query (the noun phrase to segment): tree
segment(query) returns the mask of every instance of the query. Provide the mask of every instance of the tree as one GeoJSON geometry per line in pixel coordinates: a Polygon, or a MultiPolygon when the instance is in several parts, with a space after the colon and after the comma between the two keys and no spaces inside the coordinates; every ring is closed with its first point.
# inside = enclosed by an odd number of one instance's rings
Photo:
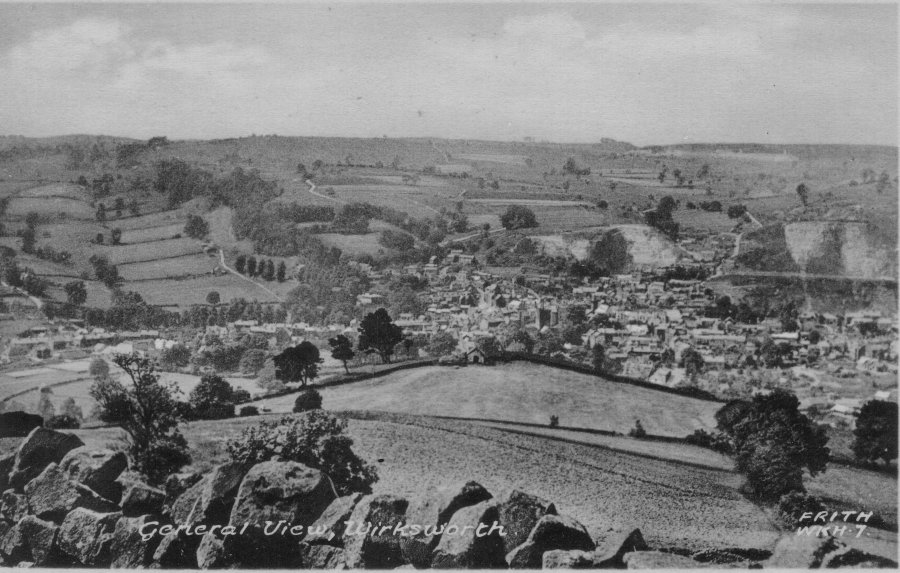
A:
{"type": "Polygon", "coordinates": [[[534,212],[527,207],[519,205],[510,205],[505,212],[500,216],[502,226],[508,230],[514,230],[524,228],[538,227],[538,224],[534,212]]]}
{"type": "Polygon", "coordinates": [[[269,258],[264,265],[264,269],[261,274],[263,279],[267,281],[271,281],[275,279],[275,267],[273,261],[269,258]]]}
{"type": "Polygon", "coordinates": [[[436,333],[431,336],[425,350],[431,356],[437,357],[449,355],[456,349],[458,343],[456,338],[448,332],[444,331],[436,333]]]}
{"type": "Polygon", "coordinates": [[[206,297],[206,302],[211,305],[215,305],[219,304],[220,300],[220,294],[216,291],[210,291],[206,297]]]}
{"type": "Polygon", "coordinates": [[[89,391],[99,407],[101,420],[119,426],[126,432],[133,468],[146,475],[152,483],[158,484],[170,473],[190,462],[186,441],[178,429],[178,411],[174,395],[178,391],[174,384],[161,384],[151,361],[136,354],[114,356],[113,362],[127,374],[132,382],[128,387],[110,376],[98,378],[89,391]]]}
{"type": "Polygon", "coordinates": [[[29,254],[34,252],[35,244],[36,240],[34,228],[25,228],[21,233],[22,244],[21,248],[23,252],[29,254]]]}
{"type": "Polygon", "coordinates": [[[286,265],[284,261],[281,261],[278,266],[276,273],[276,280],[279,282],[284,282],[286,279],[286,265]]]}
{"type": "Polygon", "coordinates": [[[686,348],[682,354],[682,363],[688,377],[693,378],[697,375],[702,372],[704,364],[703,358],[698,351],[692,348],[686,348]]]}
{"type": "Polygon", "coordinates": [[[190,362],[191,352],[189,348],[183,344],[175,344],[170,347],[163,350],[160,354],[160,363],[163,368],[170,369],[187,366],[190,362]]]}
{"type": "Polygon", "coordinates": [[[110,239],[112,245],[119,245],[121,242],[122,231],[118,228],[114,228],[111,232],[110,239]]]}
{"type": "MultiPolygon", "coordinates": [[[[879,177],[876,187],[876,191],[880,194],[882,193],[890,187],[890,178],[889,174],[884,170],[879,177]]],[[[874,171],[873,173],[873,180],[874,178],[874,171]]]]}
{"type": "Polygon", "coordinates": [[[295,401],[293,409],[293,413],[301,413],[322,408],[322,398],[319,392],[315,388],[310,388],[299,393],[295,401]]]}
{"type": "Polygon", "coordinates": [[[566,312],[566,319],[572,324],[577,326],[583,324],[587,319],[588,306],[583,304],[576,304],[569,307],[566,312]]]}
{"type": "Polygon", "coordinates": [[[395,347],[403,338],[402,328],[394,324],[387,311],[383,308],[379,308],[375,312],[367,314],[360,323],[358,345],[359,351],[373,351],[378,353],[384,363],[390,363],[390,359],[395,347]]]}
{"type": "Polygon", "coordinates": [[[246,267],[247,275],[251,277],[256,276],[257,272],[257,262],[254,256],[250,256],[247,261],[246,267]]]}
{"type": "Polygon", "coordinates": [[[84,418],[82,408],[76,404],[74,398],[70,397],[63,402],[59,412],[63,415],[68,416],[76,420],[80,423],[84,418]]]}
{"type": "Polygon", "coordinates": [[[106,221],[106,206],[102,203],[100,203],[97,209],[96,213],[96,217],[97,221],[102,222],[106,221]]]}
{"type": "Polygon", "coordinates": [[[523,348],[526,353],[532,353],[535,344],[534,339],[530,336],[526,330],[520,328],[512,337],[512,342],[515,343],[521,344],[523,348]]]}
{"type": "Polygon", "coordinates": [[[42,388],[39,394],[39,397],[36,408],[39,415],[45,420],[49,420],[56,415],[56,409],[50,398],[51,389],[47,388],[42,388]]]}
{"type": "Polygon", "coordinates": [[[218,419],[232,417],[234,413],[234,407],[237,402],[242,401],[245,397],[240,391],[236,392],[232,386],[221,376],[214,374],[207,374],[202,376],[200,381],[190,394],[189,401],[193,414],[200,419],[218,419]]]}
{"type": "Polygon", "coordinates": [[[347,362],[354,358],[355,354],[353,350],[351,342],[345,335],[341,334],[333,338],[329,338],[328,342],[332,349],[332,358],[333,358],[342,362],[347,374],[349,374],[349,370],[347,366],[347,362]]]}
{"type": "Polygon", "coordinates": [[[309,341],[303,341],[299,345],[287,348],[273,359],[276,368],[275,377],[285,383],[295,383],[299,381],[304,386],[318,375],[318,366],[322,361],[318,348],[309,341]]]}
{"type": "Polygon", "coordinates": [[[85,284],[83,281],[72,281],[67,283],[64,287],[67,297],[68,303],[75,306],[79,306],[85,303],[87,296],[85,284]]]}
{"type": "Polygon", "coordinates": [[[813,476],[825,471],[830,453],[827,445],[828,438],[824,428],[813,423],[799,411],[799,401],[793,394],[781,389],[777,389],[769,394],[755,396],[751,402],[742,403],[739,408],[734,408],[734,415],[719,417],[719,428],[729,436],[734,444],[736,469],[747,477],[747,489],[750,494],[764,501],[777,501],[782,495],[795,491],[803,492],[803,472],[805,468],[813,476]]]}
{"type": "Polygon", "coordinates": [[[201,239],[207,235],[209,231],[209,227],[207,222],[200,215],[189,214],[184,229],[184,233],[189,237],[197,239],[201,239]]]}
{"type": "Polygon", "coordinates": [[[802,183],[797,186],[796,191],[800,199],[803,206],[807,208],[808,201],[809,189],[805,183],[802,183]]]}
{"type": "Polygon", "coordinates": [[[595,343],[591,350],[591,362],[593,367],[596,372],[603,372],[605,368],[606,362],[605,349],[600,343],[595,343]]]}
{"type": "Polygon", "coordinates": [[[246,256],[242,254],[237,257],[235,261],[235,270],[239,273],[244,274],[246,268],[247,260],[246,256]]]}
{"type": "Polygon", "coordinates": [[[858,460],[866,462],[876,462],[880,459],[887,464],[898,457],[898,403],[876,400],[870,400],[864,404],[857,415],[853,451],[858,460]]]}

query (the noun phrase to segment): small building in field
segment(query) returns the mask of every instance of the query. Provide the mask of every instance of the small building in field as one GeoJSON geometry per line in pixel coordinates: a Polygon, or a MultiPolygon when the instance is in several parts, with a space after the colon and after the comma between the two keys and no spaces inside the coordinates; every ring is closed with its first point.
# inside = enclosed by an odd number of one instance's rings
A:
{"type": "Polygon", "coordinates": [[[479,364],[483,365],[488,363],[488,358],[483,351],[479,348],[473,347],[466,352],[465,357],[467,363],[472,364],[479,364]]]}

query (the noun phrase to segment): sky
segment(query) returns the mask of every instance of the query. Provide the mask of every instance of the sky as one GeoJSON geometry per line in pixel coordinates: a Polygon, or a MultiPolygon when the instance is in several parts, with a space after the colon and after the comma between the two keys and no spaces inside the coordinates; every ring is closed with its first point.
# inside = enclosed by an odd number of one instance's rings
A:
{"type": "Polygon", "coordinates": [[[641,145],[689,142],[838,143],[898,145],[898,56],[897,5],[888,4],[693,4],[604,3],[320,4],[0,4],[0,133],[39,136],[85,133],[146,138],[161,134],[173,139],[203,139],[262,134],[367,137],[434,137],[507,140],[535,139],[565,142],[593,142],[607,137],[641,145]]]}

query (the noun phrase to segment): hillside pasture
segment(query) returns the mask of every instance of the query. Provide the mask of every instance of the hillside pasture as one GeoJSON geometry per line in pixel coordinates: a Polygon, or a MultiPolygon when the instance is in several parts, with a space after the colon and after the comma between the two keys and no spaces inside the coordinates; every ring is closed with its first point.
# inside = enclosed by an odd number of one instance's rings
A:
{"type": "Polygon", "coordinates": [[[318,187],[317,191],[324,194],[326,188],[333,188],[335,192],[335,198],[343,202],[366,202],[381,206],[388,207],[408,213],[412,217],[429,219],[437,215],[441,207],[451,208],[453,203],[459,195],[460,190],[447,186],[393,185],[347,185],[318,187]]]}
{"type": "Polygon", "coordinates": [[[79,277],[70,277],[48,276],[51,283],[47,290],[47,296],[51,299],[58,302],[67,302],[68,298],[64,288],[65,284],[77,280],[84,282],[87,296],[84,306],[92,308],[108,308],[111,304],[111,291],[104,285],[98,281],[94,280],[83,280],[79,277]]]}
{"type": "Polygon", "coordinates": [[[80,219],[89,220],[95,218],[95,209],[82,200],[68,197],[48,196],[40,197],[15,197],[11,199],[6,211],[7,216],[15,218],[23,218],[30,213],[35,212],[47,219],[80,219]]]}
{"type": "Polygon", "coordinates": [[[145,262],[126,264],[119,264],[118,269],[121,277],[127,281],[136,281],[206,275],[212,274],[219,265],[219,257],[202,254],[192,254],[183,256],[173,257],[145,262]]]}
{"type": "Polygon", "coordinates": [[[139,293],[147,303],[169,308],[174,307],[185,307],[196,304],[206,304],[206,296],[211,290],[219,293],[222,301],[227,302],[235,298],[241,298],[263,302],[278,302],[277,298],[256,284],[229,273],[225,274],[190,278],[180,280],[172,279],[148,280],[129,283],[125,289],[139,293]]]}
{"type": "Polygon", "coordinates": [[[502,154],[477,154],[479,153],[470,154],[463,154],[455,155],[454,158],[468,161],[497,163],[513,165],[526,165],[526,157],[522,155],[502,154]]]}
{"type": "Polygon", "coordinates": [[[186,221],[186,213],[181,209],[174,209],[119,219],[109,222],[113,226],[119,228],[123,231],[123,235],[127,232],[142,229],[149,229],[163,227],[170,225],[179,225],[183,228],[186,221]]]}
{"type": "Polygon", "coordinates": [[[132,263],[153,261],[204,253],[199,241],[188,238],[179,238],[138,244],[98,247],[101,252],[107,256],[112,264],[121,265],[132,263]]]}
{"type": "Polygon", "coordinates": [[[55,197],[64,198],[68,198],[87,202],[89,199],[89,195],[82,186],[63,183],[55,183],[29,188],[21,191],[18,196],[24,198],[50,198],[55,197]]]}
{"type": "Polygon", "coordinates": [[[121,239],[121,244],[135,244],[149,242],[159,241],[176,238],[176,235],[181,235],[184,230],[184,224],[180,223],[174,223],[166,225],[134,229],[124,230],[121,239]]]}
{"type": "MultiPolygon", "coordinates": [[[[364,409],[387,412],[548,424],[550,415],[558,415],[562,426],[627,433],[639,418],[649,434],[684,437],[697,429],[714,429],[716,424],[714,414],[723,404],[700,400],[610,381],[594,376],[526,363],[515,362],[491,367],[425,367],[402,371],[377,379],[321,389],[324,408],[331,410],[364,409]]],[[[289,412],[293,406],[293,395],[264,400],[259,404],[276,412],[289,412]]]]}

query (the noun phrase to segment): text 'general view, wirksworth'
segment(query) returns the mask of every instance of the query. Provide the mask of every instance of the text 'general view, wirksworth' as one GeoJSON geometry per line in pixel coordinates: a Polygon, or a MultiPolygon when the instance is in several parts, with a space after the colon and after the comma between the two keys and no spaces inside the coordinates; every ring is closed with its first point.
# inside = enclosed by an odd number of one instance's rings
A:
{"type": "Polygon", "coordinates": [[[0,259],[0,567],[208,569],[783,569],[898,568],[898,291],[897,4],[649,3],[613,3],[86,3],[0,3],[0,259]]]}

